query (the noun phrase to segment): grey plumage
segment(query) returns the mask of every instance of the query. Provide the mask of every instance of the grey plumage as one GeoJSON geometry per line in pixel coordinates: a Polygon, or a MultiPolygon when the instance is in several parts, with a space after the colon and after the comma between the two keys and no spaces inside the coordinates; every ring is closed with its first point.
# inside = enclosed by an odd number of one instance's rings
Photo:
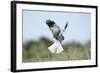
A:
{"type": "Polygon", "coordinates": [[[64,28],[64,30],[60,30],[59,26],[53,21],[49,19],[50,20],[46,20],[46,23],[51,31],[53,35],[53,37],[61,43],[64,39],[63,33],[66,29],[68,25],[68,21],[66,24],[64,28]]]}

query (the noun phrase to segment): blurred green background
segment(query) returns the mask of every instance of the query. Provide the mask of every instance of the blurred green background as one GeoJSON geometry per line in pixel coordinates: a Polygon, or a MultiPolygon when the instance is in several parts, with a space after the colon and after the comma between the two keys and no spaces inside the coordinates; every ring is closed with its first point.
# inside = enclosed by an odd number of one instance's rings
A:
{"type": "Polygon", "coordinates": [[[63,43],[62,45],[64,49],[64,51],[58,54],[54,54],[50,53],[50,50],[49,52],[48,47],[52,45],[53,43],[54,42],[49,39],[45,37],[41,37],[38,41],[30,40],[32,41],[23,42],[22,57],[22,61],[23,63],[34,62],[43,62],[47,61],[45,62],[50,61],[61,61],[76,60],[86,60],[91,59],[91,41],[89,40],[84,43],[82,43],[74,41],[63,43]]]}

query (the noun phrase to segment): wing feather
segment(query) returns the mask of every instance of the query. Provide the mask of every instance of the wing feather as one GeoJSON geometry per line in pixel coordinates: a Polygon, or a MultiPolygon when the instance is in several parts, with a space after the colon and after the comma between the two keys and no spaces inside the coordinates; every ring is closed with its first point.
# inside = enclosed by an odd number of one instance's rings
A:
{"type": "Polygon", "coordinates": [[[68,22],[67,22],[64,28],[66,31],[66,29],[68,26],[68,22]]]}
{"type": "Polygon", "coordinates": [[[60,28],[59,27],[55,22],[50,20],[46,20],[46,24],[47,24],[52,33],[54,38],[57,38],[60,32],[60,28]]]}

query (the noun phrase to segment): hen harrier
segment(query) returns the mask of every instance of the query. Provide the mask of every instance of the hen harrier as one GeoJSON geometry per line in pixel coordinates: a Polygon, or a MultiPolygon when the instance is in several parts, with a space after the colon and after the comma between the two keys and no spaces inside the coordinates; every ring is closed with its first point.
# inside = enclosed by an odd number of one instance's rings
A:
{"type": "Polygon", "coordinates": [[[50,20],[46,20],[46,23],[51,31],[53,35],[53,37],[61,43],[62,43],[62,41],[64,40],[63,31],[64,33],[68,25],[68,21],[66,24],[63,30],[61,30],[59,26],[53,21],[49,19],[50,20]]]}

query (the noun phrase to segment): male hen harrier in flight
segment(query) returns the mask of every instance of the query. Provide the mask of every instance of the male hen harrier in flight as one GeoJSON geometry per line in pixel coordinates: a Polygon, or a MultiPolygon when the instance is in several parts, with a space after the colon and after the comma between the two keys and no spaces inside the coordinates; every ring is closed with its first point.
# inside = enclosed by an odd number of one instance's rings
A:
{"type": "Polygon", "coordinates": [[[68,21],[66,24],[63,30],[61,30],[59,26],[53,21],[49,19],[50,20],[46,20],[46,24],[47,24],[52,33],[54,38],[61,43],[62,43],[62,41],[64,40],[63,31],[64,33],[68,25],[68,21]]]}

